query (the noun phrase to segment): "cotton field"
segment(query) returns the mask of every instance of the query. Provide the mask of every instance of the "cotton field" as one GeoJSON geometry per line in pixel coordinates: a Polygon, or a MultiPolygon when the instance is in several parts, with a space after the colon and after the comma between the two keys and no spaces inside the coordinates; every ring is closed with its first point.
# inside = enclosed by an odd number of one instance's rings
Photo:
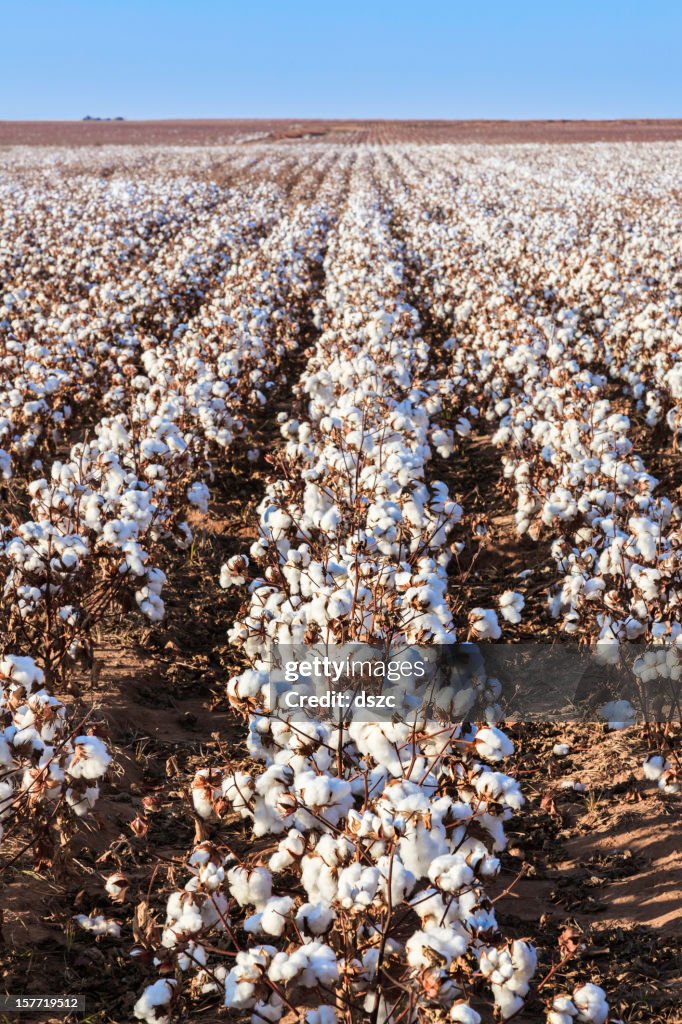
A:
{"type": "Polygon", "coordinates": [[[682,652],[682,215],[682,144],[509,145],[262,143],[258,138],[227,147],[8,149],[0,153],[0,623],[0,920],[6,991],[84,992],[90,1021],[211,1021],[321,1024],[487,1024],[502,1021],[590,1024],[679,1022],[682,892],[679,819],[682,652]],[[379,720],[289,719],[272,706],[272,648],[374,645],[386,650],[456,647],[474,659],[491,644],[592,645],[611,680],[634,643],[636,677],[654,692],[652,719],[619,694],[603,694],[598,715],[524,724],[507,716],[503,681],[477,670],[469,689],[441,691],[435,712],[379,720]]]}

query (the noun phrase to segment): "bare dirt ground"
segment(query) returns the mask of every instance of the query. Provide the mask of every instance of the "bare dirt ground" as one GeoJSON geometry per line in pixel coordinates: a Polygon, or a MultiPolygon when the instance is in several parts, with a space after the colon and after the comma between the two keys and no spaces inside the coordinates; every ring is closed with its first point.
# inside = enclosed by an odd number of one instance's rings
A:
{"type": "Polygon", "coordinates": [[[640,142],[682,140],[682,119],[639,119],[606,121],[550,120],[524,121],[480,120],[455,121],[369,120],[198,120],[101,121],[0,121],[0,146],[33,145],[61,146],[134,144],[163,145],[219,145],[233,143],[248,145],[256,142],[313,141],[352,143],[364,142],[489,143],[552,143],[633,141],[640,142]]]}

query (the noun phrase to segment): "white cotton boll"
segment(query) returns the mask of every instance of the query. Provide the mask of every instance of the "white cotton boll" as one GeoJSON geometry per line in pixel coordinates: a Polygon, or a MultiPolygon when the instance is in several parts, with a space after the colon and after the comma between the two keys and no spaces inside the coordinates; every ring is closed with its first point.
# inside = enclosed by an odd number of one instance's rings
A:
{"type": "Polygon", "coordinates": [[[321,517],[319,523],[319,529],[330,537],[335,537],[342,518],[340,510],[334,505],[325,512],[321,517]]]}
{"type": "Polygon", "coordinates": [[[269,510],[265,517],[265,523],[271,534],[272,538],[276,541],[285,537],[292,524],[292,519],[286,512],[281,509],[274,508],[269,510]]]}
{"type": "Polygon", "coordinates": [[[570,997],[561,995],[554,998],[550,1009],[547,1016],[547,1024],[571,1024],[578,1013],[577,1009],[570,997]]]}
{"type": "Polygon", "coordinates": [[[285,1005],[282,999],[276,993],[272,993],[267,1000],[258,1000],[253,1007],[251,1018],[251,1024],[278,1024],[284,1013],[285,1009],[285,1005]]]}
{"type": "MultiPolygon", "coordinates": [[[[7,766],[13,761],[13,757],[6,739],[0,733],[0,766],[7,766]]],[[[1,811],[2,791],[0,788],[0,809],[1,811]]]]}
{"type": "Polygon", "coordinates": [[[207,955],[206,951],[202,945],[197,943],[193,940],[187,943],[184,951],[178,954],[177,960],[179,968],[184,972],[194,967],[205,967],[207,963],[207,955]]]}
{"type": "Polygon", "coordinates": [[[670,766],[668,761],[662,755],[649,755],[643,764],[643,771],[645,778],[651,781],[658,781],[661,776],[670,766]]]}
{"type": "Polygon", "coordinates": [[[430,952],[434,951],[442,957],[448,968],[453,960],[463,955],[467,948],[467,937],[451,927],[437,927],[412,933],[405,946],[408,962],[413,967],[422,968],[431,966],[430,952]]]}
{"type": "Polygon", "coordinates": [[[272,877],[267,868],[260,866],[251,869],[235,866],[228,873],[230,892],[240,906],[253,905],[258,910],[262,910],[271,896],[272,890],[272,877]]]}
{"type": "Polygon", "coordinates": [[[287,834],[285,838],[279,842],[277,851],[271,856],[268,862],[268,866],[273,873],[277,873],[285,871],[295,863],[297,859],[301,858],[305,851],[305,838],[301,832],[296,829],[291,829],[287,834]]]}
{"type": "Polygon", "coordinates": [[[330,905],[323,902],[309,902],[302,905],[296,913],[296,923],[301,931],[317,936],[321,936],[327,932],[336,918],[336,913],[330,905]]]}
{"type": "Polygon", "coordinates": [[[472,884],[474,877],[473,872],[461,854],[449,854],[435,858],[429,867],[428,876],[432,883],[445,892],[454,893],[472,884]]]}
{"type": "Polygon", "coordinates": [[[482,640],[485,639],[495,640],[499,639],[501,635],[501,631],[495,611],[491,609],[475,608],[469,613],[469,622],[471,630],[476,639],[482,640]]]}
{"type": "Polygon", "coordinates": [[[553,751],[552,751],[555,756],[561,757],[565,756],[569,754],[571,749],[569,745],[565,743],[556,743],[553,747],[553,751]]]}
{"type": "Polygon", "coordinates": [[[245,922],[244,927],[247,932],[265,934],[280,937],[283,933],[295,901],[289,896],[270,898],[259,913],[248,918],[245,922]]]}
{"type": "Polygon", "coordinates": [[[224,589],[244,584],[246,581],[246,574],[249,564],[249,559],[244,555],[234,555],[221,567],[220,578],[220,586],[224,589]]]}
{"type": "Polygon", "coordinates": [[[334,593],[330,599],[327,606],[327,614],[330,620],[340,618],[348,614],[351,610],[353,602],[353,594],[351,590],[344,589],[334,593]]]}
{"type": "Polygon", "coordinates": [[[166,926],[162,935],[162,945],[168,948],[173,948],[183,936],[199,932],[203,929],[204,923],[200,906],[192,898],[187,896],[187,892],[179,892],[175,891],[169,896],[166,908],[167,915],[166,926]]]}
{"type": "Polygon", "coordinates": [[[474,738],[474,744],[479,755],[489,760],[498,761],[510,756],[514,753],[514,743],[499,729],[493,726],[479,729],[474,738]]]}
{"type": "Polygon", "coordinates": [[[391,902],[392,906],[398,906],[405,901],[415,887],[416,879],[412,873],[405,868],[399,856],[395,855],[393,857],[383,856],[378,860],[377,865],[381,873],[380,891],[387,895],[388,889],[388,881],[390,876],[390,888],[391,902]]]}
{"type": "Polygon", "coordinates": [[[522,997],[514,992],[509,988],[503,985],[492,984],[491,986],[495,1003],[503,1020],[506,1020],[514,1015],[522,1008],[524,1001],[522,997]]]}
{"type": "Polygon", "coordinates": [[[605,992],[598,986],[592,983],[588,983],[574,990],[573,1001],[578,1011],[576,1021],[587,1022],[591,1024],[605,1024],[609,1013],[609,1009],[605,992]]]}
{"type": "Polygon", "coordinates": [[[305,1015],[305,1024],[337,1024],[338,1018],[336,1009],[329,1005],[322,1005],[314,1009],[308,1010],[305,1015]]]}
{"type": "Polygon", "coordinates": [[[111,761],[111,757],[103,741],[95,736],[78,736],[74,741],[74,754],[66,769],[69,775],[73,778],[97,779],[102,777],[106,772],[111,761]]]}
{"type": "Polygon", "coordinates": [[[144,586],[139,590],[135,592],[135,598],[141,612],[152,622],[159,622],[164,618],[165,612],[165,606],[162,598],[148,587],[144,586]]]}
{"type": "Polygon", "coordinates": [[[537,969],[537,950],[528,942],[517,939],[512,943],[511,954],[514,970],[513,987],[524,996],[528,990],[528,984],[537,969]]]}
{"type": "Polygon", "coordinates": [[[319,984],[331,986],[337,982],[339,974],[336,955],[330,947],[316,940],[287,953],[279,952],[275,954],[268,970],[268,976],[274,983],[294,981],[304,987],[311,988],[319,984]]]}
{"type": "Polygon", "coordinates": [[[251,816],[250,802],[254,794],[255,786],[254,779],[246,772],[234,772],[224,778],[222,785],[222,796],[229,801],[233,809],[239,812],[242,818],[251,816]]]}
{"type": "Polygon", "coordinates": [[[99,797],[99,787],[96,785],[87,787],[83,793],[75,793],[72,788],[67,789],[65,796],[67,803],[78,817],[84,817],[95,805],[99,797]]]}
{"type": "Polygon", "coordinates": [[[682,790],[682,783],[677,772],[669,767],[661,775],[658,781],[658,788],[667,795],[678,795],[682,790]]]}
{"type": "Polygon", "coordinates": [[[197,481],[191,484],[187,491],[187,498],[190,504],[194,505],[203,513],[207,513],[209,507],[210,493],[208,488],[205,483],[197,481]]]}
{"type": "Polygon", "coordinates": [[[74,916],[74,921],[83,929],[99,937],[106,937],[119,938],[121,934],[121,928],[118,923],[103,916],[81,914],[74,916]]]}
{"type": "Polygon", "coordinates": [[[599,713],[601,717],[607,720],[609,728],[615,731],[619,730],[623,730],[634,724],[637,718],[637,713],[629,701],[624,700],[612,701],[606,704],[601,708],[599,713]]]}
{"type": "Polygon", "coordinates": [[[194,808],[197,813],[202,819],[207,820],[212,817],[214,810],[214,803],[217,795],[217,791],[211,783],[210,774],[210,769],[200,769],[196,774],[191,787],[191,795],[194,808]]]}
{"type": "Polygon", "coordinates": [[[456,1024],[481,1024],[481,1018],[477,1011],[472,1008],[466,1003],[455,1003],[450,1010],[450,1020],[456,1024]]]}
{"type": "Polygon", "coordinates": [[[154,983],[147,987],[140,998],[134,1003],[133,1011],[136,1017],[151,1024],[167,1024],[170,1014],[163,1012],[163,1008],[169,1007],[174,994],[177,981],[170,979],[159,979],[154,983]]]}
{"type": "Polygon", "coordinates": [[[525,599],[520,593],[508,590],[499,597],[498,602],[500,607],[500,611],[504,619],[512,624],[518,624],[521,620],[522,616],[521,614],[525,605],[525,599]]]}
{"type": "Polygon", "coordinates": [[[436,448],[437,452],[441,457],[446,458],[450,456],[454,450],[454,436],[452,431],[447,429],[436,429],[431,432],[431,442],[436,448]]]}
{"type": "Polygon", "coordinates": [[[31,657],[25,656],[8,655],[0,664],[0,676],[11,680],[16,685],[24,688],[28,692],[43,685],[44,679],[44,674],[31,657]]]}

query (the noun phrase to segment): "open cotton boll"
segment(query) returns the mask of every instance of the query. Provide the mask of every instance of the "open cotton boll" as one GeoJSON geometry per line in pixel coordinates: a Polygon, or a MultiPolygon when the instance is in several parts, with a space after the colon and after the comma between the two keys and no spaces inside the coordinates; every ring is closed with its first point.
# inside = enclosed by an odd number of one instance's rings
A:
{"type": "Polygon", "coordinates": [[[517,624],[521,621],[522,613],[525,603],[525,598],[519,593],[507,589],[498,599],[501,613],[504,619],[512,624],[517,624]]]}
{"type": "Polygon", "coordinates": [[[254,905],[257,910],[263,910],[271,896],[272,890],[272,877],[267,868],[260,866],[250,869],[239,866],[229,869],[228,877],[230,892],[240,906],[254,905]]]}
{"type": "Polygon", "coordinates": [[[44,677],[42,670],[38,667],[33,658],[25,656],[7,655],[4,660],[0,662],[0,677],[11,680],[15,685],[23,687],[27,693],[43,685],[44,677]]]}
{"type": "Polygon", "coordinates": [[[645,778],[651,781],[658,781],[662,775],[670,766],[668,761],[661,755],[649,755],[643,763],[643,771],[645,778]]]}
{"type": "Polygon", "coordinates": [[[458,1002],[451,1007],[450,1014],[450,1020],[456,1024],[481,1024],[481,1018],[477,1011],[472,1008],[466,1003],[458,1002]]]}
{"type": "Polygon", "coordinates": [[[307,1011],[305,1015],[305,1024],[337,1024],[338,1018],[336,1009],[332,1006],[328,1005],[323,1005],[307,1011]]]}
{"type": "Polygon", "coordinates": [[[173,979],[158,979],[156,982],[146,988],[141,996],[134,1005],[133,1010],[135,1017],[150,1024],[167,1024],[169,1017],[169,1012],[164,1012],[165,1008],[169,1008],[174,995],[177,982],[173,979]]]}
{"type": "Polygon", "coordinates": [[[444,959],[445,966],[449,967],[453,960],[465,954],[468,943],[466,934],[453,927],[436,927],[421,931],[416,931],[410,937],[405,945],[408,962],[414,968],[426,968],[431,966],[432,958],[434,952],[444,959]]]}
{"type": "Polygon", "coordinates": [[[111,761],[111,757],[103,741],[99,737],[87,735],[89,736],[78,736],[74,741],[74,754],[69,763],[66,770],[72,778],[100,779],[105,773],[111,761]]]}
{"type": "Polygon", "coordinates": [[[282,897],[271,897],[265,904],[262,911],[246,919],[244,926],[245,931],[252,933],[270,935],[279,937],[283,934],[294,904],[292,897],[284,896],[282,897]]]}
{"type": "Polygon", "coordinates": [[[305,837],[298,829],[291,829],[287,834],[285,838],[280,841],[276,852],[272,854],[268,862],[268,866],[273,873],[283,872],[293,865],[296,861],[302,857],[305,851],[305,837]]]}
{"type": "Polygon", "coordinates": [[[592,1024],[605,1024],[609,1014],[609,1008],[604,990],[592,983],[588,983],[574,990],[573,1001],[578,1011],[576,1020],[592,1024]]]}
{"type": "Polygon", "coordinates": [[[469,622],[472,633],[477,640],[495,640],[499,639],[501,635],[501,631],[496,613],[493,609],[473,608],[469,614],[469,622]]]}
{"type": "Polygon", "coordinates": [[[454,893],[472,884],[474,877],[473,872],[467,863],[464,857],[459,854],[448,854],[436,858],[431,864],[428,871],[428,876],[432,883],[445,892],[454,893]]]}
{"type": "Polygon", "coordinates": [[[501,730],[493,726],[478,729],[474,738],[474,744],[479,755],[491,761],[498,761],[510,756],[514,753],[514,744],[501,730]]]}
{"type": "Polygon", "coordinates": [[[320,901],[315,903],[304,903],[297,911],[295,920],[300,930],[318,936],[325,934],[330,928],[336,918],[336,913],[330,905],[320,901]]]}
{"type": "Polygon", "coordinates": [[[119,938],[121,934],[121,928],[118,923],[103,916],[79,914],[74,916],[74,921],[83,929],[99,937],[108,937],[119,938]]]}
{"type": "Polygon", "coordinates": [[[187,491],[187,498],[190,504],[194,505],[203,513],[207,513],[209,507],[210,493],[206,484],[200,481],[196,481],[190,485],[187,491]]]}
{"type": "Polygon", "coordinates": [[[268,977],[275,983],[285,983],[293,982],[304,987],[311,988],[319,984],[325,986],[333,985],[338,981],[339,971],[336,955],[330,947],[317,941],[313,941],[290,952],[279,952],[274,955],[268,970],[268,977]]]}
{"type": "Polygon", "coordinates": [[[249,559],[244,555],[234,555],[221,567],[220,578],[220,586],[225,589],[235,586],[242,586],[246,581],[246,574],[249,564],[249,559]]]}
{"type": "Polygon", "coordinates": [[[160,596],[146,586],[135,592],[135,598],[140,610],[150,621],[155,622],[162,621],[165,615],[165,607],[164,602],[160,596]]]}
{"type": "Polygon", "coordinates": [[[570,745],[563,743],[556,743],[553,747],[552,751],[555,756],[562,757],[568,755],[570,752],[570,745]]]}
{"type": "Polygon", "coordinates": [[[624,700],[612,701],[606,704],[601,708],[599,713],[602,718],[607,720],[609,728],[615,731],[623,730],[634,724],[637,718],[637,713],[629,701],[624,700]]]}
{"type": "Polygon", "coordinates": [[[178,954],[177,962],[180,969],[184,972],[197,967],[205,967],[207,963],[207,954],[205,948],[194,940],[190,940],[183,951],[178,954]]]}
{"type": "Polygon", "coordinates": [[[125,901],[125,895],[130,883],[126,875],[119,871],[117,871],[108,876],[105,881],[105,890],[113,901],[121,903],[125,901]]]}
{"type": "Polygon", "coordinates": [[[554,998],[546,1018],[548,1024],[573,1024],[574,1019],[577,1015],[578,1011],[570,996],[561,995],[554,998]]]}

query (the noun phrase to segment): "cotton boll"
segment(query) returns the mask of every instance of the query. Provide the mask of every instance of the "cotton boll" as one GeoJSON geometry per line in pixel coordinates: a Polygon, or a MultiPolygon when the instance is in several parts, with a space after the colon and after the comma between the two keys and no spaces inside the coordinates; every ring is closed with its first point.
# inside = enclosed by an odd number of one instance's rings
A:
{"type": "Polygon", "coordinates": [[[116,921],[109,920],[102,916],[80,914],[74,917],[74,921],[82,928],[98,937],[106,937],[119,938],[121,934],[121,927],[116,921]]]}
{"type": "Polygon", "coordinates": [[[628,700],[610,701],[600,709],[600,716],[608,721],[609,728],[613,730],[622,730],[635,723],[637,717],[637,713],[628,700]]]}
{"type": "Polygon", "coordinates": [[[501,613],[504,619],[512,624],[518,624],[521,620],[521,616],[525,603],[523,596],[517,592],[507,590],[499,597],[499,604],[501,613]]]}
{"type": "Polygon", "coordinates": [[[428,876],[432,883],[445,892],[454,893],[472,884],[474,876],[473,872],[462,855],[456,854],[448,854],[435,859],[429,867],[428,876]]]}
{"type": "Polygon", "coordinates": [[[296,913],[296,923],[301,931],[316,936],[321,936],[329,930],[336,918],[336,913],[331,906],[322,902],[315,903],[304,903],[296,913]]]}
{"type": "Polygon", "coordinates": [[[475,735],[474,742],[476,749],[480,756],[492,761],[498,761],[510,756],[514,753],[514,744],[502,731],[492,726],[479,729],[475,735]]]}
{"type": "Polygon", "coordinates": [[[111,761],[111,757],[103,741],[95,736],[78,736],[74,741],[74,754],[66,769],[72,778],[98,779],[102,777],[106,772],[111,761]]]}
{"type": "Polygon", "coordinates": [[[209,505],[210,495],[208,488],[204,482],[196,481],[187,489],[187,498],[190,503],[199,509],[203,513],[207,513],[209,505]]]}
{"type": "Polygon", "coordinates": [[[235,555],[230,558],[226,564],[222,566],[220,574],[220,586],[225,589],[230,587],[243,585],[246,581],[246,571],[249,565],[249,559],[244,555],[235,555]]]}
{"type": "Polygon", "coordinates": [[[609,1009],[605,993],[598,985],[588,983],[574,990],[573,1001],[578,1011],[576,1020],[593,1024],[605,1024],[609,1013],[609,1009]]]}
{"type": "Polygon", "coordinates": [[[132,1009],[136,1017],[151,1024],[167,1024],[170,1014],[164,1010],[169,1007],[175,993],[177,982],[172,979],[160,979],[153,984],[147,987],[132,1009]]]}
{"type": "Polygon", "coordinates": [[[291,897],[285,896],[283,897],[271,897],[265,904],[260,912],[248,918],[244,925],[246,932],[270,935],[279,937],[283,934],[294,903],[291,897]]]}
{"type": "Polygon", "coordinates": [[[408,962],[412,967],[421,968],[427,968],[431,966],[430,951],[440,954],[448,968],[453,960],[463,955],[467,947],[467,937],[451,927],[437,927],[421,931],[414,932],[407,941],[406,948],[408,962]]]}
{"type": "Polygon", "coordinates": [[[450,1014],[450,1020],[458,1024],[481,1024],[481,1018],[479,1014],[466,1003],[458,1002],[451,1007],[450,1014]]]}
{"type": "Polygon", "coordinates": [[[501,631],[495,611],[491,609],[475,608],[469,613],[469,622],[472,633],[478,640],[482,640],[486,639],[495,640],[499,639],[501,635],[501,631]]]}
{"type": "Polygon", "coordinates": [[[253,905],[258,910],[263,910],[271,896],[272,890],[272,876],[266,868],[261,866],[250,869],[237,866],[231,869],[228,873],[230,892],[240,906],[253,905]]]}
{"type": "Polygon", "coordinates": [[[119,871],[107,876],[105,883],[105,890],[114,902],[125,902],[126,892],[129,886],[129,880],[126,875],[119,871]]]}
{"type": "Polygon", "coordinates": [[[649,755],[643,764],[643,771],[645,778],[651,781],[658,781],[661,776],[670,766],[668,761],[661,755],[649,755]]]}
{"type": "Polygon", "coordinates": [[[335,953],[330,947],[316,940],[287,953],[279,952],[275,954],[268,970],[268,977],[275,983],[287,983],[295,980],[297,984],[310,989],[317,985],[331,986],[338,981],[339,971],[335,953]]]}
{"type": "Polygon", "coordinates": [[[554,998],[550,1009],[547,1015],[547,1024],[571,1024],[577,1015],[578,1011],[574,1003],[568,996],[561,995],[554,998]]]}
{"type": "Polygon", "coordinates": [[[307,1011],[305,1015],[305,1024],[337,1024],[338,1018],[336,1009],[328,1005],[322,1005],[314,1009],[307,1011]]]}
{"type": "Polygon", "coordinates": [[[274,947],[264,945],[255,949],[238,952],[235,961],[235,965],[230,971],[225,980],[225,1006],[237,1010],[249,1009],[254,1006],[257,998],[256,991],[271,960],[276,951],[274,947]]]}

